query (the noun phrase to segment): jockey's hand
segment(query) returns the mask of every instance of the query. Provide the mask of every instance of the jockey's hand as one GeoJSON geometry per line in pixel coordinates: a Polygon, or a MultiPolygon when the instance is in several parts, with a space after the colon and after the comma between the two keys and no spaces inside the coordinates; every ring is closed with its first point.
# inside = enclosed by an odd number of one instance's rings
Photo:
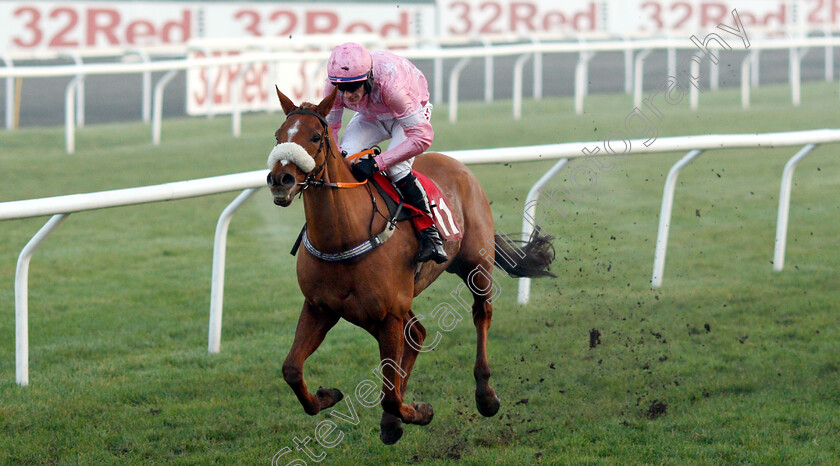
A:
{"type": "Polygon", "coordinates": [[[353,165],[352,165],[351,169],[354,176],[358,181],[364,181],[372,177],[376,172],[380,171],[374,159],[371,158],[367,159],[363,159],[353,165]]]}

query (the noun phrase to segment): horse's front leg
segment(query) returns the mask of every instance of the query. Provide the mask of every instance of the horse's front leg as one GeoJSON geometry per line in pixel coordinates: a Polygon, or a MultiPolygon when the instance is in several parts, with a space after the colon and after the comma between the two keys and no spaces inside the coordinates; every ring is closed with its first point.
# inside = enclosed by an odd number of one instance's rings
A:
{"type": "Polygon", "coordinates": [[[429,403],[414,402],[410,405],[403,403],[403,392],[409,373],[403,367],[405,362],[410,362],[413,366],[413,360],[416,356],[416,352],[410,357],[410,361],[403,361],[405,341],[403,331],[405,321],[392,315],[388,315],[380,326],[377,338],[380,346],[381,368],[382,376],[384,377],[383,388],[384,397],[382,401],[382,406],[385,412],[398,418],[405,423],[423,425],[430,423],[434,415],[432,407],[429,403]]]}
{"type": "MultiPolygon", "coordinates": [[[[404,398],[409,378],[420,349],[421,349],[426,335],[426,331],[423,325],[418,321],[412,320],[415,316],[413,312],[409,311],[408,315],[409,321],[403,329],[405,343],[402,357],[401,366],[406,375],[402,379],[400,394],[404,398]]],[[[402,421],[397,417],[383,410],[380,427],[381,427],[380,437],[383,443],[390,445],[396,443],[401,437],[403,433],[402,421]]]]}
{"type": "Polygon", "coordinates": [[[323,409],[329,408],[342,399],[343,395],[339,390],[319,388],[314,396],[308,391],[303,374],[303,366],[306,359],[319,347],[328,332],[337,322],[339,318],[336,314],[325,312],[306,301],[301,312],[295,334],[294,341],[282,368],[284,378],[295,393],[307,414],[314,415],[323,409]]]}

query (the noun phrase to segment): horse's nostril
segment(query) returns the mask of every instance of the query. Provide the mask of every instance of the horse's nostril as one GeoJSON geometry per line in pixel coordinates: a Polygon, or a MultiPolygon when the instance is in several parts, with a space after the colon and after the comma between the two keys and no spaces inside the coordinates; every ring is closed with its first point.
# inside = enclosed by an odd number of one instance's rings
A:
{"type": "Polygon", "coordinates": [[[281,177],[280,182],[281,186],[285,187],[289,187],[295,184],[295,180],[296,181],[294,176],[288,173],[286,173],[281,177]]]}
{"type": "Polygon", "coordinates": [[[268,173],[266,181],[269,187],[274,186],[275,182],[274,183],[274,178],[272,174],[273,173],[268,173]]]}

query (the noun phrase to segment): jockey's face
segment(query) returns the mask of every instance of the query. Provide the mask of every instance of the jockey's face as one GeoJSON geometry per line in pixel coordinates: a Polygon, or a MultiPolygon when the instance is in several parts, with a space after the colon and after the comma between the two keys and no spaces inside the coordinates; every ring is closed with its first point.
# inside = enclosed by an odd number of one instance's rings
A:
{"type": "Polygon", "coordinates": [[[351,105],[358,105],[365,94],[365,87],[363,82],[359,81],[360,82],[342,83],[337,85],[339,91],[346,102],[351,105]]]}
{"type": "Polygon", "coordinates": [[[344,100],[351,105],[355,105],[359,104],[361,100],[364,96],[365,90],[364,86],[359,87],[359,88],[352,92],[348,91],[344,91],[342,94],[344,100]]]}

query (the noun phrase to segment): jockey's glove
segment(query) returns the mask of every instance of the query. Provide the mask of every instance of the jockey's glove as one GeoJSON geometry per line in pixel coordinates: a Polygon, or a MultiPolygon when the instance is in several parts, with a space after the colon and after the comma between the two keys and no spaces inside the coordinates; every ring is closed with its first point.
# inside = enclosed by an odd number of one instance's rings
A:
{"type": "Polygon", "coordinates": [[[371,158],[367,159],[363,159],[351,166],[352,173],[357,180],[361,182],[370,178],[377,172],[380,171],[377,164],[374,159],[371,158]]]}

